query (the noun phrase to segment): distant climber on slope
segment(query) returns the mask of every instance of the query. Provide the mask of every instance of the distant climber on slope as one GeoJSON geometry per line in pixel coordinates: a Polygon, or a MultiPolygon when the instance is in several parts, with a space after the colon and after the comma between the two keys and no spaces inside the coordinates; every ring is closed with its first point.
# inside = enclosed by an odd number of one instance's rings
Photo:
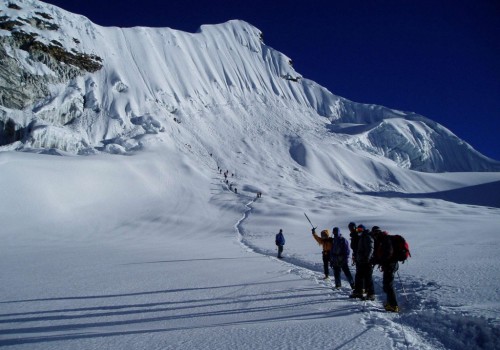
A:
{"type": "Polygon", "coordinates": [[[284,257],[282,255],[285,243],[285,239],[283,234],[283,230],[281,229],[280,229],[278,234],[276,234],[275,241],[275,243],[278,248],[278,256],[276,256],[280,259],[284,257]]]}

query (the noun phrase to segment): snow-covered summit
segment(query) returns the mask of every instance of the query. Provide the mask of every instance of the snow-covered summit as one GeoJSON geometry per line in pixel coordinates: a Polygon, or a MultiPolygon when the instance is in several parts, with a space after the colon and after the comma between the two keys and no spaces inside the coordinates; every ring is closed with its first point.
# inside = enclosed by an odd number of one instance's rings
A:
{"type": "Polygon", "coordinates": [[[264,44],[261,31],[244,21],[236,20],[216,25],[204,25],[194,34],[167,28],[122,28],[97,26],[86,18],[35,0],[16,0],[0,4],[0,57],[7,68],[0,73],[0,145],[2,150],[54,150],[58,153],[85,154],[104,152],[125,154],[140,149],[152,139],[167,143],[178,149],[188,144],[198,152],[216,151],[227,157],[235,157],[224,145],[242,144],[242,148],[253,149],[245,155],[259,161],[253,154],[263,155],[271,150],[290,153],[290,168],[298,165],[304,168],[315,157],[339,163],[343,154],[372,158],[377,168],[386,166],[429,172],[456,171],[499,171],[500,163],[487,158],[442,126],[422,116],[373,105],[359,104],[334,95],[318,84],[301,76],[294,69],[290,58],[264,44]]]}

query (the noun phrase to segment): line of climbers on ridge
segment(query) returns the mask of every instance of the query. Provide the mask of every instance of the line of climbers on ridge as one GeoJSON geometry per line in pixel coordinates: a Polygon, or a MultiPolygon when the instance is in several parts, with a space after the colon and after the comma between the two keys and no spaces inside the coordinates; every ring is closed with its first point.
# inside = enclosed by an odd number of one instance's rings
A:
{"type": "MultiPolygon", "coordinates": [[[[237,188],[234,183],[229,180],[229,178],[234,178],[235,174],[234,173],[230,173],[227,169],[223,172],[223,170],[218,164],[217,169],[218,173],[224,176],[224,178],[223,182],[228,186],[229,190],[237,194],[238,192],[237,188]]],[[[256,191],[256,198],[261,198],[262,196],[262,192],[258,191],[257,193],[256,191]]],[[[213,153],[210,153],[210,156],[213,157],[213,153]]]]}
{"type": "MultiPolygon", "coordinates": [[[[341,288],[341,272],[342,270],[352,290],[349,298],[375,301],[375,293],[373,281],[373,270],[376,265],[383,274],[383,290],[386,294],[387,299],[384,305],[385,310],[391,312],[399,312],[399,308],[394,287],[394,277],[399,268],[399,262],[404,262],[410,255],[409,246],[403,237],[399,235],[389,235],[386,231],[382,231],[379,226],[373,226],[371,230],[366,229],[364,225],[357,225],[351,221],[348,226],[351,242],[350,247],[346,238],[342,236],[338,227],[333,227],[333,237],[331,237],[328,229],[323,229],[318,237],[316,233],[316,227],[311,228],[313,237],[322,247],[322,255],[324,279],[329,279],[329,267],[333,269],[336,290],[341,288]],[[356,267],[355,276],[353,279],[349,266],[349,258],[352,249],[352,264],[356,267]]],[[[278,258],[282,259],[283,248],[285,241],[282,228],[275,238],[275,243],[278,247],[278,258]]]]}
{"type": "MultiPolygon", "coordinates": [[[[224,180],[223,182],[228,186],[229,190],[237,194],[237,188],[238,187],[234,186],[234,183],[229,181],[229,175],[231,175],[231,178],[234,178],[234,173],[229,174],[229,170],[222,171],[222,167],[221,169],[219,165],[218,168],[217,166],[219,175],[220,174],[223,174],[224,178],[224,180]]],[[[210,154],[211,156],[213,155],[211,154],[210,154]]]]}

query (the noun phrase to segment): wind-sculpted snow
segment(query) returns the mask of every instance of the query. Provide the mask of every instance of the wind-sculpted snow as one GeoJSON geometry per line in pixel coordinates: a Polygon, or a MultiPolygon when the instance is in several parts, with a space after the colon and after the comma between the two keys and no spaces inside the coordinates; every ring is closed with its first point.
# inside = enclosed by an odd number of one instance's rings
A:
{"type": "Polygon", "coordinates": [[[290,155],[295,162],[302,166],[306,166],[306,158],[307,160],[306,150],[305,146],[302,143],[300,139],[291,139],[290,142],[290,155]]]}
{"type": "MultiPolygon", "coordinates": [[[[424,117],[379,106],[356,103],[334,95],[316,83],[305,78],[295,71],[290,58],[263,43],[261,31],[246,22],[235,20],[216,25],[204,25],[194,34],[167,28],[111,28],[95,25],[86,18],[34,0],[18,0],[15,6],[3,3],[0,10],[5,14],[0,38],[3,44],[2,58],[7,63],[1,71],[0,144],[5,149],[37,151],[51,149],[72,154],[91,154],[102,152],[128,154],[143,148],[148,135],[155,135],[157,142],[175,142],[178,149],[189,143],[200,151],[219,148],[230,137],[234,143],[253,135],[268,135],[249,147],[254,151],[246,157],[267,153],[269,149],[289,153],[291,164],[306,168],[310,157],[317,159],[331,158],[333,153],[353,152],[358,157],[370,156],[378,165],[428,172],[459,171],[499,171],[500,163],[484,157],[445,128],[424,117]],[[19,43],[20,38],[36,40],[38,51],[32,51],[19,43]],[[10,77],[19,75],[27,77],[27,84],[15,85],[10,77]],[[203,136],[203,128],[214,130],[217,137],[211,140],[203,136]],[[300,143],[275,142],[283,137],[304,140],[300,143]],[[325,143],[314,145],[311,130],[325,143]],[[222,133],[228,127],[232,133],[222,133]],[[176,135],[182,129],[182,136],[176,135]]],[[[339,170],[324,169],[336,179],[339,170]]],[[[359,183],[361,187],[378,185],[359,183]]]]}

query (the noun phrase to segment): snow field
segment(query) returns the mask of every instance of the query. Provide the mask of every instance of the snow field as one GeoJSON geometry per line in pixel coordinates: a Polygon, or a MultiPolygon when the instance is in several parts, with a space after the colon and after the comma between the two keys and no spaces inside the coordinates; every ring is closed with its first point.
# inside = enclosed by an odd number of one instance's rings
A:
{"type": "Polygon", "coordinates": [[[434,349],[460,348],[469,344],[487,349],[497,340],[498,309],[495,274],[497,241],[493,231],[484,229],[482,241],[472,240],[462,232],[474,232],[480,221],[482,227],[494,227],[497,209],[460,205],[438,200],[385,199],[340,192],[313,192],[309,187],[296,188],[279,178],[268,177],[263,187],[277,189],[256,200],[251,190],[262,186],[251,174],[237,176],[233,182],[246,184],[238,195],[229,191],[217,172],[215,156],[205,155],[205,165],[200,166],[182,153],[160,152],[156,150],[132,156],[62,157],[17,153],[1,153],[2,173],[1,192],[6,199],[0,206],[3,221],[1,262],[3,267],[0,308],[0,344],[18,348],[136,348],[241,348],[320,349],[331,346],[355,348],[434,349]],[[379,311],[385,296],[381,290],[381,275],[375,272],[377,301],[371,304],[348,300],[349,288],[333,291],[330,282],[322,281],[320,249],[310,236],[310,227],[304,215],[306,211],[315,225],[327,228],[339,226],[344,234],[349,220],[377,224],[394,232],[403,227],[414,256],[402,266],[396,283],[402,314],[394,315],[379,311]],[[284,262],[275,258],[274,236],[283,227],[287,241],[284,262]],[[463,258],[480,257],[477,263],[460,264],[463,258]],[[442,251],[451,241],[453,249],[442,251]],[[457,334],[452,330],[458,326],[463,332],[457,334]]]}

